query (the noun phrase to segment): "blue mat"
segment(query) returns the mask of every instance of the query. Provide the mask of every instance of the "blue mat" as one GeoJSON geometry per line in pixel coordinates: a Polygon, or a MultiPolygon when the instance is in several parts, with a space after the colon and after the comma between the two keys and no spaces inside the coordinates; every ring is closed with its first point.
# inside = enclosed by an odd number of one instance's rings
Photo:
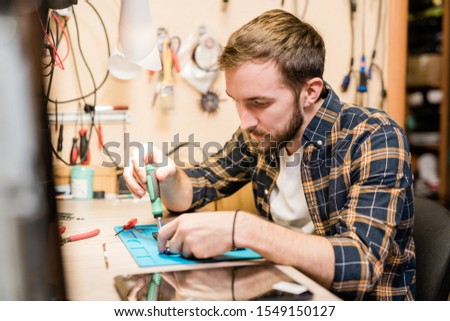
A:
{"type": "MultiPolygon", "coordinates": [[[[241,249],[227,252],[219,256],[208,259],[188,259],[176,254],[160,254],[157,247],[157,243],[152,234],[153,232],[157,232],[157,224],[152,224],[150,225],[136,225],[132,230],[124,230],[118,235],[132,256],[140,267],[147,267],[173,265],[206,263],[215,262],[241,260],[249,260],[262,258],[259,254],[249,249],[241,249]]],[[[122,230],[122,226],[115,226],[114,229],[117,233],[122,230]]]]}

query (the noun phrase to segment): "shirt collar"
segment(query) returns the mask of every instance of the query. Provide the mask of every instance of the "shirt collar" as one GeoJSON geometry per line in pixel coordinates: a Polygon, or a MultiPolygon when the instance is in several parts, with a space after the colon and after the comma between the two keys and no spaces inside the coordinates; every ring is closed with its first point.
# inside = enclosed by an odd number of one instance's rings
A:
{"type": "Polygon", "coordinates": [[[326,89],[329,91],[322,105],[306,128],[302,138],[302,146],[305,147],[309,143],[321,145],[325,145],[327,133],[330,132],[336,120],[340,110],[343,106],[339,98],[328,83],[325,82],[326,89]]]}

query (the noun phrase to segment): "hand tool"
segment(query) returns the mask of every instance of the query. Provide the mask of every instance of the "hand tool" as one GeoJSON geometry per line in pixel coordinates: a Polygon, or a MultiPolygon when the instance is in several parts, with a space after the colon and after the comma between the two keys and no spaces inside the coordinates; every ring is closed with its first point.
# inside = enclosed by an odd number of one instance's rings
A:
{"type": "Polygon", "coordinates": [[[181,41],[180,37],[176,36],[174,36],[170,38],[170,40],[169,45],[171,50],[172,56],[173,67],[177,73],[180,73],[181,69],[181,68],[178,57],[178,53],[181,45],[181,41]]]}
{"type": "MultiPolygon", "coordinates": [[[[168,255],[172,254],[169,247],[170,245],[170,241],[167,241],[166,248],[163,252],[163,254],[168,254],[168,255]]],[[[158,232],[152,232],[152,235],[155,240],[158,241],[158,232]]]]}
{"type": "Polygon", "coordinates": [[[90,164],[90,154],[88,141],[87,136],[87,130],[85,129],[81,129],[79,130],[80,140],[80,146],[79,150],[80,154],[80,160],[81,164],[86,165],[90,164]]]}
{"type": "Polygon", "coordinates": [[[160,109],[174,109],[174,86],[172,74],[173,62],[172,55],[172,51],[169,45],[169,37],[166,37],[163,42],[162,58],[163,70],[163,77],[161,90],[160,103],[160,109]]]}
{"type": "Polygon", "coordinates": [[[77,163],[78,158],[79,154],[78,145],[78,138],[76,137],[74,137],[73,140],[70,157],[70,163],[73,165],[77,163]]]}
{"type": "Polygon", "coordinates": [[[147,300],[150,301],[158,301],[159,293],[159,288],[161,284],[161,274],[158,272],[152,274],[151,279],[149,285],[149,289],[147,295],[147,300]]]}
{"type": "Polygon", "coordinates": [[[200,102],[200,106],[202,110],[208,113],[213,114],[217,112],[219,107],[219,98],[218,94],[211,90],[209,90],[205,93],[202,93],[200,102]]]}
{"type": "Polygon", "coordinates": [[[158,79],[155,85],[154,94],[152,102],[152,108],[154,107],[159,94],[160,94],[161,90],[162,82],[161,76],[160,79],[158,79]]]}
{"type": "MultiPolygon", "coordinates": [[[[94,230],[84,233],[71,236],[63,238],[61,236],[60,243],[62,245],[63,245],[68,242],[72,242],[81,240],[91,238],[98,235],[100,233],[100,229],[94,229],[94,230]]],[[[66,231],[66,227],[64,226],[60,226],[59,229],[60,235],[61,235],[66,231]]]]}
{"type": "Polygon", "coordinates": [[[59,156],[62,156],[63,142],[63,132],[64,128],[63,124],[60,124],[59,129],[59,133],[57,145],[57,152],[59,156]]]}
{"type": "Polygon", "coordinates": [[[127,105],[98,105],[94,106],[86,104],[84,107],[84,111],[87,113],[97,112],[110,111],[126,111],[129,109],[127,105]]]}
{"type": "Polygon", "coordinates": [[[161,222],[163,211],[162,205],[160,197],[160,192],[159,183],[156,177],[156,167],[150,164],[145,167],[147,175],[147,185],[151,203],[153,217],[157,220],[158,228],[158,232],[161,227],[161,222]]]}
{"type": "Polygon", "coordinates": [[[104,144],[103,143],[103,135],[101,123],[99,121],[99,124],[97,126],[98,142],[98,149],[101,150],[102,150],[104,144]]]}
{"type": "Polygon", "coordinates": [[[122,226],[122,230],[118,231],[115,235],[116,236],[121,233],[121,232],[125,230],[129,230],[133,228],[136,224],[137,223],[137,219],[135,218],[133,218],[127,222],[128,223],[122,226]]]}

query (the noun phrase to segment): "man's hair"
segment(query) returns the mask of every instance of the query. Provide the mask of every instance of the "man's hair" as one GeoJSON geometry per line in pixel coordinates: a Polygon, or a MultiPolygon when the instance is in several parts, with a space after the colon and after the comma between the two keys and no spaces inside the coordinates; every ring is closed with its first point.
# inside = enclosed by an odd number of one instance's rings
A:
{"type": "Polygon", "coordinates": [[[322,78],[324,69],[325,55],[325,45],[322,37],[311,25],[300,20],[294,15],[282,10],[274,9],[263,13],[234,32],[230,37],[218,61],[221,70],[232,69],[250,61],[258,63],[273,60],[277,64],[284,79],[285,84],[297,94],[300,87],[310,79],[316,77],[322,78]]]}

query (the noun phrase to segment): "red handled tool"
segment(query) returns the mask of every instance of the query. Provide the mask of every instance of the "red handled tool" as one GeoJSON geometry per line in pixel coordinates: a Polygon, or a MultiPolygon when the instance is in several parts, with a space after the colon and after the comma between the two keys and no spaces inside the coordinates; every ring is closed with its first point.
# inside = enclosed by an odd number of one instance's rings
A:
{"type": "Polygon", "coordinates": [[[100,123],[97,127],[98,141],[98,149],[100,150],[102,149],[104,144],[103,143],[103,138],[102,127],[100,123]]]}
{"type": "Polygon", "coordinates": [[[129,219],[128,223],[122,226],[122,230],[118,231],[115,235],[116,236],[120,233],[125,230],[129,230],[133,228],[136,224],[138,219],[134,218],[130,220],[129,219]]]}
{"type": "Polygon", "coordinates": [[[78,143],[78,138],[74,136],[71,149],[70,159],[70,163],[73,165],[75,165],[77,162],[79,154],[78,143]]]}
{"type": "Polygon", "coordinates": [[[80,160],[81,164],[86,165],[90,164],[90,158],[89,143],[87,137],[87,130],[85,129],[81,129],[79,130],[80,140],[80,149],[79,147],[80,160]]]}
{"type": "MultiPolygon", "coordinates": [[[[63,238],[64,237],[61,237],[60,244],[63,245],[68,242],[73,242],[90,238],[97,236],[100,232],[100,229],[96,229],[85,233],[75,235],[63,238]]],[[[64,226],[60,226],[59,229],[60,235],[61,235],[66,231],[66,227],[64,226]]]]}

